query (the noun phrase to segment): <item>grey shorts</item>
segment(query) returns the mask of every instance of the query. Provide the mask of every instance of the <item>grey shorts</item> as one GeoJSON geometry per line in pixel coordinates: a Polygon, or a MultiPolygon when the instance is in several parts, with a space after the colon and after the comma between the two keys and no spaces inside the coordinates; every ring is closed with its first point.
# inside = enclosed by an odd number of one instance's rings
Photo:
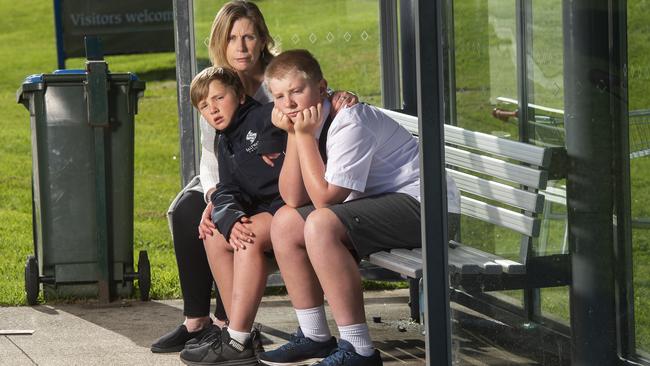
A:
{"type": "MultiPolygon", "coordinates": [[[[409,195],[401,193],[388,193],[346,202],[327,207],[332,210],[347,229],[347,233],[354,251],[353,255],[359,260],[375,252],[399,248],[405,248],[409,249],[421,247],[420,203],[409,195]]],[[[315,209],[313,205],[309,205],[296,209],[304,219],[315,209]]],[[[449,217],[449,229],[452,229],[452,221],[454,230],[449,232],[450,239],[454,237],[457,224],[458,214],[455,218],[449,217]]]]}

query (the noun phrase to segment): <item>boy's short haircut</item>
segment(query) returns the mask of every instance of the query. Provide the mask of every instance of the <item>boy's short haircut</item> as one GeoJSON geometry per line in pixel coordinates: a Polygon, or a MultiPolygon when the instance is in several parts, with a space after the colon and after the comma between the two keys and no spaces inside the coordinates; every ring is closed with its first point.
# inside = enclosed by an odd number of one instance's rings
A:
{"type": "Polygon", "coordinates": [[[270,79],[279,79],[294,71],[301,73],[306,80],[311,80],[317,82],[323,79],[323,76],[321,68],[315,57],[308,51],[304,49],[295,49],[293,50],[285,51],[274,58],[267,67],[265,73],[265,78],[270,79]]]}
{"type": "Polygon", "coordinates": [[[225,86],[231,88],[239,99],[244,95],[244,89],[240,79],[235,71],[227,68],[217,67],[208,67],[197,74],[192,81],[190,87],[190,97],[192,105],[197,109],[199,103],[208,96],[209,86],[212,81],[219,81],[225,86]]]}

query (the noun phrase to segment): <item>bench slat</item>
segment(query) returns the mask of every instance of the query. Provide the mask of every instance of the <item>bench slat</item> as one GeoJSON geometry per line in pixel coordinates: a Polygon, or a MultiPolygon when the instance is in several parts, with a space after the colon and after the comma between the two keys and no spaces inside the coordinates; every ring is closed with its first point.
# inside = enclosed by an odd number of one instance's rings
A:
{"type": "Polygon", "coordinates": [[[422,264],[422,258],[420,249],[412,249],[414,250],[399,248],[401,249],[394,249],[390,250],[390,253],[400,257],[412,260],[418,263],[422,264]]]}
{"type": "Polygon", "coordinates": [[[541,147],[520,142],[506,139],[480,132],[466,130],[455,126],[444,125],[445,143],[464,146],[494,154],[507,158],[546,168],[549,167],[551,160],[551,150],[541,147]]]}
{"type": "Polygon", "coordinates": [[[468,169],[476,172],[488,175],[526,186],[541,189],[545,189],[548,178],[548,172],[511,163],[505,161],[452,147],[445,145],[445,153],[446,163],[455,166],[468,169]]]}
{"type": "Polygon", "coordinates": [[[540,191],[541,194],[545,196],[545,200],[548,201],[566,206],[566,190],[561,188],[551,187],[547,187],[546,190],[540,191]]]}
{"type": "MultiPolygon", "coordinates": [[[[450,246],[448,253],[448,261],[449,265],[461,270],[457,272],[464,274],[476,274],[481,273],[489,275],[500,275],[503,271],[503,267],[486,256],[482,256],[476,253],[465,251],[459,251],[450,246]]],[[[406,250],[420,257],[421,259],[421,249],[417,248],[412,250],[406,250]]],[[[402,251],[406,249],[399,249],[402,251]]],[[[396,250],[392,250],[391,253],[395,251],[396,250]]]]}
{"type": "Polygon", "coordinates": [[[475,176],[451,169],[447,169],[447,173],[453,178],[459,190],[475,194],[490,199],[499,201],[531,212],[538,213],[543,210],[544,198],[542,195],[526,191],[504,184],[483,179],[475,176]]]}
{"type": "Polygon", "coordinates": [[[418,278],[422,277],[422,265],[412,260],[406,259],[384,251],[380,251],[372,254],[368,257],[368,261],[372,263],[412,278],[418,278]]]}
{"type": "Polygon", "coordinates": [[[500,275],[503,271],[502,266],[493,261],[481,256],[474,253],[465,251],[461,251],[454,249],[450,249],[448,252],[448,257],[456,260],[461,262],[465,264],[475,264],[483,270],[481,272],[488,275],[500,275]]]}
{"type": "MultiPolygon", "coordinates": [[[[464,146],[475,149],[481,150],[530,164],[547,168],[549,167],[551,160],[551,151],[542,147],[532,145],[520,142],[501,138],[484,133],[466,130],[452,125],[444,125],[444,138],[446,143],[464,146]]],[[[396,121],[414,135],[419,135],[418,119],[417,117],[401,113],[380,108],[381,111],[389,116],[396,121]]]]}
{"type": "Polygon", "coordinates": [[[540,225],[540,220],[536,218],[531,217],[506,209],[488,204],[462,195],[461,200],[461,210],[462,214],[487,222],[501,226],[529,236],[536,237],[539,235],[540,225]]]}
{"type": "MultiPolygon", "coordinates": [[[[533,192],[521,189],[518,185],[541,190],[546,189],[549,174],[547,170],[551,163],[552,149],[541,147],[497,137],[489,134],[467,130],[449,125],[444,125],[445,153],[446,164],[452,166],[446,172],[453,178],[461,192],[461,211],[462,215],[500,226],[531,237],[539,236],[541,220],[534,216],[542,212],[545,200],[553,202],[563,201],[565,198],[550,188],[545,192],[533,192]],[[481,200],[494,201],[494,205],[481,200]],[[526,215],[519,211],[524,210],[526,215]]],[[[451,241],[449,245],[448,257],[450,273],[464,275],[526,275],[525,264],[503,258],[495,254],[487,253],[475,248],[451,241]]],[[[368,261],[374,264],[413,278],[422,277],[423,260],[420,248],[412,249],[394,249],[389,252],[383,251],[370,255],[368,261]]],[[[392,118],[414,135],[418,135],[419,125],[417,117],[382,109],[383,112],[392,118]]]]}
{"type": "Polygon", "coordinates": [[[526,274],[526,266],[521,263],[503,258],[492,253],[485,252],[473,247],[466,245],[461,244],[454,241],[450,241],[450,253],[453,247],[453,251],[473,253],[480,256],[485,258],[486,260],[490,260],[500,265],[503,269],[503,273],[514,274],[526,274]]]}

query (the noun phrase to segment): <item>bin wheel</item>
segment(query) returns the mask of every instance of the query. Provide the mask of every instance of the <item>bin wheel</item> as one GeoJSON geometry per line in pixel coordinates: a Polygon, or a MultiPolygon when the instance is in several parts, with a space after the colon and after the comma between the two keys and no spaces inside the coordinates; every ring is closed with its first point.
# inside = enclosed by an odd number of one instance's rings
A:
{"type": "Polygon", "coordinates": [[[25,267],[25,287],[27,303],[31,306],[38,304],[39,286],[39,272],[37,259],[33,255],[29,255],[27,259],[25,267]]]}
{"type": "Polygon", "coordinates": [[[140,297],[141,301],[148,301],[150,298],[151,277],[150,264],[147,252],[145,251],[139,251],[138,268],[138,280],[140,292],[140,297]]]}

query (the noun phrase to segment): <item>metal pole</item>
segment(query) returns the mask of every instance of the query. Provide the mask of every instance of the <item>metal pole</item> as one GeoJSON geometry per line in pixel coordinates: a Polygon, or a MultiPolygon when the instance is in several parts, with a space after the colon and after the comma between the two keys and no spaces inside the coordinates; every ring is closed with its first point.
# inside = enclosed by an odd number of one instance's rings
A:
{"type": "Polygon", "coordinates": [[[191,105],[189,90],[192,78],[196,73],[195,44],[193,14],[193,0],[173,0],[175,48],[177,60],[176,67],[178,102],[180,153],[182,187],[186,185],[199,172],[198,128],[198,122],[196,114],[191,105]]]}
{"type": "Polygon", "coordinates": [[[454,21],[453,0],[443,0],[443,30],[442,35],[444,55],[443,68],[444,66],[444,81],[445,89],[444,93],[445,103],[445,124],[457,125],[456,110],[456,91],[455,68],[455,42],[454,21]]]}
{"type": "Polygon", "coordinates": [[[610,67],[610,74],[618,76],[612,86],[616,91],[619,97],[612,100],[612,106],[613,114],[620,123],[614,124],[614,142],[615,216],[615,231],[616,281],[618,285],[617,298],[617,308],[619,316],[619,351],[622,356],[627,358],[635,354],[635,334],[633,265],[631,197],[630,158],[629,136],[627,75],[626,71],[627,59],[627,3],[623,1],[614,1],[612,8],[612,53],[610,67]]]}
{"type": "Polygon", "coordinates": [[[384,108],[391,109],[400,109],[400,76],[398,30],[398,20],[397,3],[393,0],[382,0],[379,2],[380,12],[380,30],[381,34],[380,53],[381,77],[382,84],[381,86],[382,104],[384,108]]]}
{"type": "Polygon", "coordinates": [[[62,18],[61,0],[54,0],[53,4],[53,8],[55,28],[55,36],[57,52],[57,69],[65,69],[65,62],[66,58],[63,41],[63,33],[62,18]]]}
{"type": "MultiPolygon", "coordinates": [[[[417,115],[417,91],[416,87],[417,83],[416,66],[416,18],[416,1],[407,0],[409,1],[400,1],[400,38],[402,62],[402,105],[403,112],[412,115],[417,115]]],[[[431,18],[427,20],[431,23],[431,18]]],[[[435,38],[429,38],[433,41],[435,38]]]]}
{"type": "Polygon", "coordinates": [[[441,36],[442,32],[442,4],[438,1],[419,0],[415,5],[416,24],[415,41],[417,93],[417,105],[419,121],[420,143],[420,159],[422,210],[422,249],[424,261],[423,275],[425,304],[426,358],[427,365],[451,365],[451,328],[448,280],[447,210],[443,131],[445,118],[444,113],[443,48],[441,36]]]}
{"type": "Polygon", "coordinates": [[[517,0],[516,5],[516,21],[517,25],[516,36],[517,45],[516,49],[517,59],[517,81],[518,103],[519,140],[525,142],[529,141],[528,121],[530,117],[529,113],[533,111],[528,108],[529,100],[533,97],[532,90],[533,85],[532,78],[532,68],[528,67],[532,57],[532,4],[531,0],[517,0]]]}
{"type": "Polygon", "coordinates": [[[612,53],[612,23],[611,0],[568,0],[563,2],[565,118],[567,149],[570,165],[567,180],[567,199],[569,234],[569,242],[573,280],[570,293],[570,311],[572,335],[572,365],[614,365],[618,363],[617,348],[617,323],[615,299],[615,249],[613,219],[615,179],[614,174],[614,145],[613,126],[620,123],[620,103],[619,86],[614,81],[620,76],[610,73],[623,69],[622,58],[612,53]]]}
{"type": "Polygon", "coordinates": [[[103,53],[100,38],[88,36],[84,40],[87,58],[86,67],[86,86],[88,121],[93,130],[94,142],[94,166],[96,205],[97,264],[98,295],[100,303],[109,303],[112,298],[112,281],[113,277],[112,250],[112,238],[109,238],[109,204],[107,176],[107,156],[111,156],[107,151],[107,134],[110,134],[108,95],[108,67],[103,58],[103,53]]]}
{"type": "MultiPolygon", "coordinates": [[[[516,18],[517,28],[516,35],[517,45],[516,49],[517,57],[517,75],[519,140],[523,142],[529,142],[531,127],[528,122],[533,118],[534,110],[528,106],[533,97],[533,88],[534,84],[532,74],[533,68],[528,66],[532,60],[533,53],[532,48],[532,0],[517,0],[516,5],[516,18]]],[[[523,290],[524,310],[527,320],[536,320],[541,314],[541,294],[540,289],[527,288],[523,290]]],[[[528,258],[537,255],[534,251],[533,242],[532,238],[525,236],[521,240],[521,248],[520,252],[524,261],[528,258]]]]}

